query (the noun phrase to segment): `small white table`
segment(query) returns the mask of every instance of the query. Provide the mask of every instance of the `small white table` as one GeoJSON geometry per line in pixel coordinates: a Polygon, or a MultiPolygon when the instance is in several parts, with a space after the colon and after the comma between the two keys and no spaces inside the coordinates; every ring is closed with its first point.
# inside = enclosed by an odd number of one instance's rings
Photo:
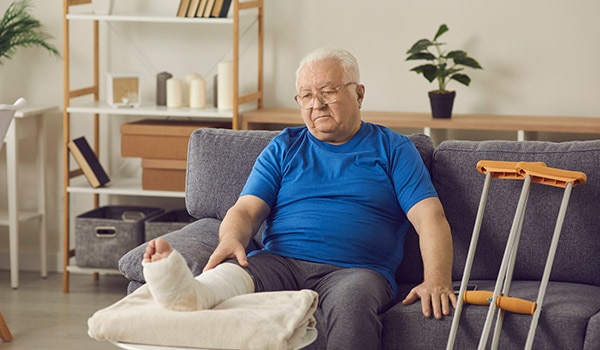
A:
{"type": "Polygon", "coordinates": [[[0,212],[0,225],[9,226],[9,242],[11,285],[13,289],[18,288],[19,260],[18,244],[19,226],[22,221],[39,219],[40,259],[40,273],[43,278],[47,277],[46,227],[45,219],[46,205],[46,193],[45,178],[46,162],[45,139],[45,124],[43,116],[49,112],[58,111],[57,107],[32,107],[24,108],[16,112],[5,139],[6,156],[8,212],[0,212]],[[36,163],[38,171],[37,177],[38,199],[37,211],[23,211],[19,209],[18,182],[19,176],[18,172],[19,140],[26,138],[35,138],[37,143],[36,163]]]}

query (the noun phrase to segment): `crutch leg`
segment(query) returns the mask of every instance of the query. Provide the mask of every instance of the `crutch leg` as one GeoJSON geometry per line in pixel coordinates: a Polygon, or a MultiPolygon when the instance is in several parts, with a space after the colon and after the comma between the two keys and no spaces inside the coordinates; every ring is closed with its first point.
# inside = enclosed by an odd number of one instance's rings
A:
{"type": "MultiPolygon", "coordinates": [[[[501,293],[503,295],[509,295],[515,263],[519,245],[525,214],[525,210],[522,210],[518,219],[515,215],[515,223],[517,224],[515,242],[511,250],[506,274],[504,277],[503,285],[501,293]]],[[[498,349],[503,322],[504,321],[505,309],[498,306],[499,310],[497,316],[491,346],[492,349],[498,349]]],[[[529,190],[526,194],[525,204],[527,203],[529,196],[529,190]]],[[[499,295],[498,300],[501,298],[499,295]]]]}
{"type": "Polygon", "coordinates": [[[451,350],[453,349],[462,311],[464,301],[463,300],[470,276],[471,269],[475,253],[480,231],[488,193],[492,177],[492,172],[487,172],[480,200],[472,236],[468,252],[463,275],[459,291],[459,296],[452,323],[449,337],[446,349],[451,350]]]}
{"type": "Polygon", "coordinates": [[[565,216],[573,186],[584,185],[587,179],[585,173],[560,169],[544,167],[539,167],[534,164],[519,164],[519,173],[524,173],[531,177],[534,182],[551,186],[565,188],[559,211],[547,258],[536,301],[537,307],[533,315],[526,342],[525,349],[531,349],[532,347],[538,322],[542,308],[542,306],[551,272],[553,263],[565,216]]]}
{"type": "MultiPolygon", "coordinates": [[[[519,220],[525,209],[531,182],[531,177],[525,177],[513,222],[504,253],[494,290],[492,300],[496,300],[500,294],[510,261],[510,257],[516,243],[517,245],[516,237],[518,236],[519,220]]],[[[491,329],[493,318],[497,308],[496,302],[491,302],[489,306],[486,318],[478,347],[479,350],[484,350],[488,340],[491,329]]]]}

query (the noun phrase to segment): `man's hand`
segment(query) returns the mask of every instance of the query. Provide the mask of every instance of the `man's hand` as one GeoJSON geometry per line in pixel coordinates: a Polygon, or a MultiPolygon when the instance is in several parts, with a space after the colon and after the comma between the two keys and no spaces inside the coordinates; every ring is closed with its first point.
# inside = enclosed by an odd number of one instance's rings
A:
{"type": "Polygon", "coordinates": [[[270,211],[270,207],[261,199],[252,195],[242,195],[236,202],[227,212],[221,223],[219,231],[219,243],[215,250],[212,254],[202,272],[212,269],[226,259],[235,258],[241,267],[247,267],[248,263],[245,248],[260,225],[266,218],[270,211]]]}
{"type": "Polygon", "coordinates": [[[212,269],[225,260],[231,258],[236,258],[240,266],[244,267],[248,266],[247,258],[244,246],[239,240],[233,239],[223,239],[212,254],[202,272],[212,269]]]}
{"type": "Polygon", "coordinates": [[[408,305],[414,303],[416,300],[421,299],[422,312],[425,317],[431,317],[433,310],[433,316],[437,319],[439,319],[450,314],[450,305],[454,308],[456,307],[457,299],[452,288],[447,286],[431,283],[431,285],[425,282],[423,282],[412,289],[402,302],[403,305],[408,305]]]}

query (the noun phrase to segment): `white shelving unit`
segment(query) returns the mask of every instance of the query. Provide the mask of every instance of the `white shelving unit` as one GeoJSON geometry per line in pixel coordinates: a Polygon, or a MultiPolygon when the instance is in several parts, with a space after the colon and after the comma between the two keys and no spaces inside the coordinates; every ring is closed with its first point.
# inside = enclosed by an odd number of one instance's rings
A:
{"type": "Polygon", "coordinates": [[[232,17],[224,18],[198,18],[178,17],[174,15],[140,14],[117,13],[108,15],[99,15],[71,10],[82,5],[90,6],[91,0],[63,0],[64,109],[63,120],[64,195],[63,242],[63,292],[69,292],[69,272],[94,273],[95,278],[100,273],[119,273],[115,270],[80,268],[71,263],[76,253],[70,242],[70,218],[71,205],[70,195],[76,193],[93,195],[95,207],[99,206],[99,195],[116,195],[123,196],[184,198],[184,192],[164,191],[151,191],[142,189],[140,178],[112,178],[108,186],[95,189],[89,186],[79,169],[73,169],[67,145],[71,137],[71,113],[93,115],[93,139],[92,146],[97,155],[100,147],[99,116],[181,117],[192,118],[204,121],[230,122],[233,129],[239,129],[238,114],[262,107],[263,89],[263,0],[232,0],[232,17]],[[182,24],[189,25],[191,30],[205,26],[227,26],[233,28],[233,35],[231,43],[233,50],[233,110],[224,112],[211,108],[200,109],[176,108],[146,104],[133,108],[115,108],[99,100],[100,82],[100,66],[99,62],[100,50],[99,23],[105,22],[152,23],[157,25],[182,24]],[[70,84],[70,23],[78,21],[92,24],[93,62],[93,82],[89,87],[72,90],[70,84]],[[256,18],[257,28],[258,65],[257,90],[241,96],[239,92],[240,42],[240,21],[242,17],[256,18]],[[92,96],[94,101],[81,103],[71,100],[83,96],[92,96]],[[246,107],[252,102],[254,106],[246,107]]]}

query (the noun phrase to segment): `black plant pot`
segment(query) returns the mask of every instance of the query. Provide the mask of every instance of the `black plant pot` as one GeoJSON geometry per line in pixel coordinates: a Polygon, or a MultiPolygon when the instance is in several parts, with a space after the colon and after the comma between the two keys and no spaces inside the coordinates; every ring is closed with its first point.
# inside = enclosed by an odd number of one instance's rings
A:
{"type": "Polygon", "coordinates": [[[455,91],[448,92],[430,91],[429,96],[432,113],[432,118],[451,118],[453,106],[454,101],[456,93],[455,91]]]}

